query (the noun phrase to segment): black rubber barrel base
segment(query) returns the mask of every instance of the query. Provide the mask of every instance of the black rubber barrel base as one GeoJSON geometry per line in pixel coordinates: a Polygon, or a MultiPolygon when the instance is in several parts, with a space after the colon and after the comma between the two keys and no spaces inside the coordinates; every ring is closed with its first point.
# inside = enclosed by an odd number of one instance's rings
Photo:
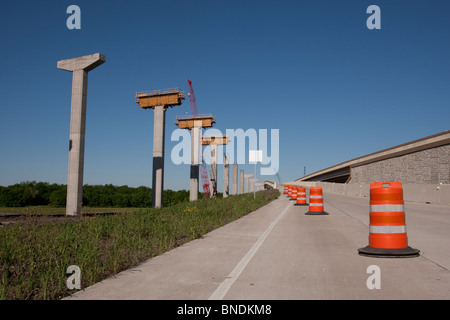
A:
{"type": "Polygon", "coordinates": [[[309,211],[304,214],[309,215],[328,215],[328,213],[323,211],[321,212],[313,212],[309,211]]]}
{"type": "Polygon", "coordinates": [[[363,256],[373,257],[386,258],[400,258],[415,257],[419,256],[420,250],[412,248],[408,246],[407,248],[396,249],[374,248],[367,246],[366,247],[358,249],[358,253],[363,256]]]}
{"type": "Polygon", "coordinates": [[[310,206],[307,204],[303,204],[295,203],[294,206],[310,206]]]}

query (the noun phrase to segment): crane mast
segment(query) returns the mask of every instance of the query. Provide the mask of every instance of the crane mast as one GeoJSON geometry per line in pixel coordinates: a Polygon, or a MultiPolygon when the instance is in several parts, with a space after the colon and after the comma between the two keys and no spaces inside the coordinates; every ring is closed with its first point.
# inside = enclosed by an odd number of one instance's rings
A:
{"type": "MultiPolygon", "coordinates": [[[[202,156],[202,162],[200,166],[201,182],[203,190],[203,193],[205,197],[209,197],[209,183],[207,167],[205,162],[202,156]]],[[[188,79],[189,88],[189,92],[188,93],[191,111],[191,115],[194,116],[198,115],[198,112],[196,100],[192,84],[192,82],[188,79]]],[[[202,155],[204,150],[205,146],[203,144],[202,149],[202,155]]]]}

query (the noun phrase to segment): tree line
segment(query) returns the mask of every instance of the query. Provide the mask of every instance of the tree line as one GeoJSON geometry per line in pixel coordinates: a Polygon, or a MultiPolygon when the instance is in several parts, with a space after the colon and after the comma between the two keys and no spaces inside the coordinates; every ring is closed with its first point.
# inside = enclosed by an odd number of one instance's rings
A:
{"type": "MultiPolygon", "coordinates": [[[[45,182],[27,181],[8,186],[0,186],[0,207],[21,207],[28,206],[47,205],[55,207],[65,207],[66,201],[67,186],[60,184],[52,184],[45,182]]],[[[98,207],[151,207],[152,197],[152,189],[144,186],[137,187],[119,186],[109,185],[84,185],[83,190],[83,206],[98,207]]],[[[163,196],[163,205],[166,206],[189,201],[189,191],[184,190],[174,191],[169,189],[164,191],[163,196]]]]}

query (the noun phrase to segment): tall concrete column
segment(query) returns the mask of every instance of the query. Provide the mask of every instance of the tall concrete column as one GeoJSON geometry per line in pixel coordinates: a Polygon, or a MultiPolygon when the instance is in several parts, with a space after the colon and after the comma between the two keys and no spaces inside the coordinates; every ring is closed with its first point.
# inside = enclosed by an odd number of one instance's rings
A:
{"type": "Polygon", "coordinates": [[[81,214],[83,187],[84,156],[85,140],[86,116],[87,94],[88,72],[105,62],[105,57],[99,53],[65,60],[57,61],[57,68],[72,72],[72,86],[71,109],[69,147],[68,173],[66,211],[66,215],[76,216],[81,214]]]}
{"type": "Polygon", "coordinates": [[[254,183],[254,179],[249,179],[250,185],[250,190],[249,190],[252,194],[254,191],[254,186],[255,188],[254,183]]]}
{"type": "Polygon", "coordinates": [[[210,166],[210,197],[213,197],[214,191],[215,188],[217,191],[217,149],[218,145],[216,144],[210,144],[211,151],[210,166]]]}
{"type": "Polygon", "coordinates": [[[201,151],[200,138],[202,123],[201,121],[194,121],[194,126],[191,130],[191,156],[190,179],[190,201],[194,201],[198,200],[199,186],[199,173],[200,157],[201,151]]]}
{"type": "Polygon", "coordinates": [[[233,195],[237,195],[238,193],[238,164],[233,164],[233,168],[232,185],[232,193],[233,195]]]}
{"type": "Polygon", "coordinates": [[[244,188],[244,192],[247,193],[249,192],[249,178],[253,176],[253,174],[244,174],[244,184],[245,184],[244,188]]]}
{"type": "Polygon", "coordinates": [[[240,175],[239,190],[239,194],[243,194],[244,192],[244,170],[240,170],[240,175]]]}
{"type": "Polygon", "coordinates": [[[228,156],[226,155],[224,155],[223,170],[223,198],[224,198],[228,197],[229,193],[229,171],[228,156]]]}
{"type": "Polygon", "coordinates": [[[152,182],[152,207],[161,207],[163,202],[164,178],[164,170],[165,128],[165,106],[157,106],[153,109],[154,113],[154,121],[153,144],[153,159],[152,182]]]}
{"type": "Polygon", "coordinates": [[[255,192],[255,185],[256,181],[259,181],[259,179],[255,178],[253,179],[249,179],[250,183],[250,192],[253,192],[251,193],[255,192]]]}

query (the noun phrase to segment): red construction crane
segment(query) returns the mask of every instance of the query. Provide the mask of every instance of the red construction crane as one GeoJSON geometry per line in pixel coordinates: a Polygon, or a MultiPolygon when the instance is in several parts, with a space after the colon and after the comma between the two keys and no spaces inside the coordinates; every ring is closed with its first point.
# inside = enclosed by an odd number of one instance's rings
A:
{"type": "MultiPolygon", "coordinates": [[[[201,180],[203,189],[203,193],[205,197],[209,197],[209,181],[207,167],[205,162],[202,156],[202,162],[200,166],[201,180]]],[[[188,79],[189,88],[189,92],[188,93],[191,111],[191,115],[195,116],[198,115],[197,104],[192,85],[192,82],[188,79]]],[[[205,146],[203,144],[202,149],[202,155],[203,155],[204,150],[205,146]]]]}
{"type": "Polygon", "coordinates": [[[189,90],[188,94],[189,98],[191,111],[191,115],[198,115],[197,104],[196,105],[196,100],[193,89],[192,84],[192,83],[188,78],[189,90]]]}

